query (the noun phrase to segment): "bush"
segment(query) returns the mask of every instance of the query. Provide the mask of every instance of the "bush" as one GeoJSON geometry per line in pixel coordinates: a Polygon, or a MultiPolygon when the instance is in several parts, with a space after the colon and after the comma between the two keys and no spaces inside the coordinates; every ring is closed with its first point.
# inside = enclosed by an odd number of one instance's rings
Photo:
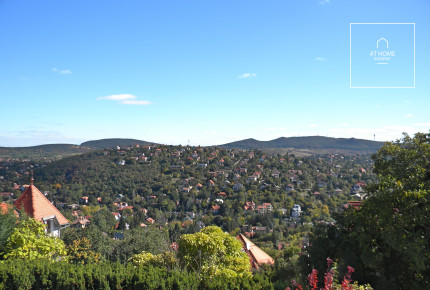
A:
{"type": "Polygon", "coordinates": [[[258,275],[248,278],[226,278],[221,276],[201,281],[194,273],[182,272],[177,269],[169,271],[167,269],[145,265],[141,267],[136,267],[131,263],[125,264],[107,262],[95,264],[75,264],[62,261],[54,263],[48,260],[26,261],[11,259],[0,262],[0,289],[122,289],[216,289],[273,289],[271,282],[265,277],[258,275]]]}

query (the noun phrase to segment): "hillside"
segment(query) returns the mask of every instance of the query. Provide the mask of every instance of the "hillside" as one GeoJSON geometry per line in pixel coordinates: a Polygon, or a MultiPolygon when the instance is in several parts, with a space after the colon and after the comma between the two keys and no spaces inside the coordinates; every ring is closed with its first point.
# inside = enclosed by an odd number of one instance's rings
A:
{"type": "Polygon", "coordinates": [[[0,147],[0,158],[32,159],[46,158],[53,159],[60,159],[65,157],[88,152],[92,151],[93,149],[88,147],[70,144],[47,144],[45,145],[34,146],[26,147],[0,147]]]}
{"type": "Polygon", "coordinates": [[[290,138],[282,137],[268,141],[261,141],[253,139],[252,138],[220,145],[220,147],[227,148],[248,149],[252,148],[265,149],[281,149],[304,150],[308,151],[308,153],[321,153],[321,151],[328,153],[332,152],[341,153],[372,153],[377,151],[385,143],[374,141],[351,138],[336,138],[317,136],[309,136],[305,137],[288,137],[290,138]]]}
{"type": "Polygon", "coordinates": [[[150,145],[154,145],[155,143],[140,140],[134,139],[113,138],[109,138],[107,139],[103,139],[97,140],[87,141],[81,144],[81,146],[94,148],[103,149],[113,148],[117,146],[124,146],[141,145],[145,146],[150,145]]]}

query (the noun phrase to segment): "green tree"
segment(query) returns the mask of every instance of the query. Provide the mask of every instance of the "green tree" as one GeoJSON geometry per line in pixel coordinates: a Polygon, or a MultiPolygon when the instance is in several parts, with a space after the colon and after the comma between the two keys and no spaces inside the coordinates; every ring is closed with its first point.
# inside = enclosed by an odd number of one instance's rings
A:
{"type": "Polygon", "coordinates": [[[4,249],[5,244],[6,246],[7,241],[17,224],[17,219],[14,214],[13,211],[9,210],[8,212],[4,214],[0,212],[0,256],[4,249]]]}
{"type": "Polygon", "coordinates": [[[166,268],[170,270],[177,266],[177,260],[175,256],[172,252],[166,252],[156,255],[143,251],[141,253],[133,255],[129,260],[131,262],[136,266],[151,265],[155,267],[159,267],[166,268]]]}
{"type": "Polygon", "coordinates": [[[368,187],[370,197],[364,201],[360,210],[348,209],[338,222],[343,226],[343,237],[341,241],[344,250],[341,256],[348,257],[352,261],[358,261],[359,266],[366,270],[367,276],[362,278],[371,281],[375,286],[387,289],[428,289],[430,285],[430,222],[429,218],[430,214],[430,134],[417,133],[413,139],[406,134],[403,139],[384,145],[373,157],[375,164],[375,172],[378,176],[378,183],[368,187]],[[348,250],[353,251],[357,255],[346,254],[348,250]]]}
{"type": "Polygon", "coordinates": [[[228,277],[233,277],[250,275],[250,267],[249,260],[246,254],[242,251],[242,247],[239,241],[227,233],[223,232],[219,227],[213,226],[209,226],[194,234],[187,234],[182,236],[178,243],[179,247],[178,252],[178,256],[181,263],[188,268],[189,271],[193,271],[200,274],[204,277],[210,277],[222,275],[228,277]]]}
{"type": "Polygon", "coordinates": [[[117,222],[115,218],[111,212],[105,208],[103,208],[97,212],[93,215],[91,220],[92,224],[93,225],[97,226],[102,232],[108,232],[112,230],[115,226],[117,222]]]}
{"type": "Polygon", "coordinates": [[[35,219],[29,218],[19,222],[19,223],[13,231],[7,241],[5,246],[4,255],[5,258],[16,258],[32,260],[42,258],[47,258],[53,260],[57,260],[66,256],[66,250],[63,241],[55,237],[47,235],[45,231],[45,225],[35,219]]]}
{"type": "Polygon", "coordinates": [[[101,256],[99,253],[96,253],[91,250],[92,245],[91,244],[90,240],[85,237],[83,238],[78,240],[74,240],[72,244],[68,246],[67,245],[67,250],[69,258],[69,261],[73,261],[74,262],[83,264],[96,263],[100,262],[101,256]]]}

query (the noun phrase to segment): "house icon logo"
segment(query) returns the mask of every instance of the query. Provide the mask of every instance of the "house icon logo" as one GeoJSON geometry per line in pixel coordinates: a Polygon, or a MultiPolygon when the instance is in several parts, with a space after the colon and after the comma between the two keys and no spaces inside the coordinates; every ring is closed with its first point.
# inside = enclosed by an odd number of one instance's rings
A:
{"type": "Polygon", "coordinates": [[[389,44],[388,40],[383,37],[380,37],[376,42],[376,50],[371,50],[369,54],[369,55],[376,64],[381,65],[387,65],[396,55],[396,51],[392,50],[388,50],[389,46],[389,44]]]}
{"type": "Polygon", "coordinates": [[[388,40],[384,39],[386,38],[381,37],[377,42],[377,43],[376,47],[379,48],[379,46],[383,46],[385,43],[386,45],[387,50],[389,46],[388,40]]]}

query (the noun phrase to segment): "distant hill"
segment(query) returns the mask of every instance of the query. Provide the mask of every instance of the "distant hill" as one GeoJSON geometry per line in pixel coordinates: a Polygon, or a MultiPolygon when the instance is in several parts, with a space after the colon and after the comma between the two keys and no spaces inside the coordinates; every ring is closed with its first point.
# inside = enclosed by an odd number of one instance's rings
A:
{"type": "Polygon", "coordinates": [[[49,144],[25,147],[0,147],[0,159],[12,158],[17,159],[61,159],[70,156],[89,152],[101,149],[113,148],[116,146],[130,146],[139,144],[140,145],[152,145],[156,143],[133,139],[127,139],[113,138],[111,139],[105,139],[89,141],[85,142],[80,145],[70,144],[49,144]]]}
{"type": "Polygon", "coordinates": [[[104,149],[113,148],[117,146],[124,146],[141,145],[146,146],[150,145],[154,145],[155,143],[140,140],[134,139],[133,139],[111,138],[109,139],[104,139],[89,141],[82,143],[81,146],[95,148],[100,149],[104,149]]]}
{"type": "Polygon", "coordinates": [[[0,158],[38,159],[39,158],[60,159],[69,156],[89,152],[95,149],[83,146],[68,144],[47,144],[45,145],[34,146],[26,147],[0,147],[0,158]]]}
{"type": "Polygon", "coordinates": [[[283,149],[302,150],[306,150],[312,153],[318,153],[341,152],[346,151],[349,153],[371,153],[375,152],[384,145],[384,142],[380,142],[353,138],[335,138],[319,136],[308,136],[306,137],[282,137],[268,141],[261,141],[253,139],[252,138],[225,144],[218,146],[225,148],[229,148],[248,149],[252,148],[265,149],[283,149]]]}

